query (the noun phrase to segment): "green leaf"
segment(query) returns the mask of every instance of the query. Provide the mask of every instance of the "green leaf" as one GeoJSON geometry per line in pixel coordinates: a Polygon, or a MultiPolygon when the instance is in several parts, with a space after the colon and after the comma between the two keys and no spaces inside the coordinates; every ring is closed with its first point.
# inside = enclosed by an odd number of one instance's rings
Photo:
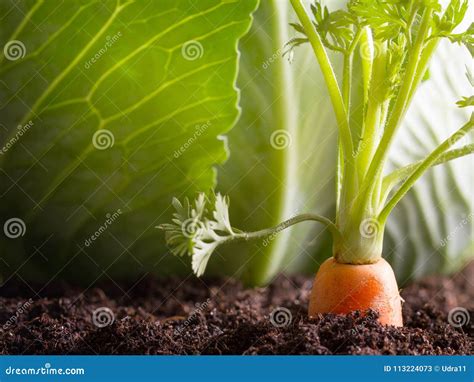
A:
{"type": "Polygon", "coordinates": [[[442,16],[436,15],[434,17],[434,21],[435,27],[438,33],[442,35],[447,35],[453,31],[463,20],[468,8],[468,0],[451,0],[444,12],[442,16]]]}
{"type": "Polygon", "coordinates": [[[219,194],[212,196],[212,200],[207,200],[204,193],[200,193],[192,206],[186,197],[184,205],[187,207],[183,209],[181,203],[174,203],[176,211],[174,215],[173,224],[164,224],[157,227],[165,231],[167,244],[174,255],[181,256],[187,254],[192,257],[192,268],[194,272],[198,277],[204,274],[208,262],[217,247],[236,237],[229,221],[229,199],[219,194]],[[212,209],[207,208],[207,204],[213,205],[212,209]]]}
{"type": "Polygon", "coordinates": [[[456,103],[460,108],[474,106],[474,96],[466,96],[464,97],[456,103]]]}
{"type": "Polygon", "coordinates": [[[62,272],[65,277],[74,277],[83,281],[106,276],[133,277],[134,273],[152,272],[163,273],[182,265],[167,254],[162,234],[153,227],[170,219],[172,197],[194,196],[195,192],[212,188],[216,179],[214,165],[224,162],[228,155],[224,141],[218,137],[232,128],[238,116],[238,94],[234,85],[237,73],[238,40],[249,28],[256,0],[236,1],[203,0],[198,2],[190,0],[130,1],[125,0],[48,2],[1,1],[2,27],[0,33],[0,44],[4,53],[0,58],[0,100],[2,120],[0,143],[9,148],[0,155],[1,225],[9,218],[21,219],[27,229],[24,236],[13,239],[1,234],[2,270],[9,275],[17,271],[29,278],[49,278],[62,272]],[[113,222],[111,216],[118,210],[122,211],[113,222]],[[18,135],[30,122],[31,126],[18,135]]]}
{"type": "Polygon", "coordinates": [[[399,1],[365,0],[351,0],[348,5],[351,11],[359,17],[364,25],[369,25],[375,33],[377,39],[386,40],[392,39],[402,33],[406,33],[409,27],[408,22],[409,17],[408,10],[408,1],[405,0],[399,1]]]}
{"type": "Polygon", "coordinates": [[[339,9],[330,12],[327,7],[323,7],[318,1],[310,7],[314,16],[316,28],[320,35],[326,47],[333,50],[347,52],[355,36],[355,29],[357,26],[357,20],[350,13],[345,10],[339,9]]]}
{"type": "Polygon", "coordinates": [[[474,56],[474,23],[471,23],[469,27],[465,32],[456,34],[451,34],[447,35],[447,37],[451,42],[455,43],[462,44],[467,48],[473,58],[474,56]]]}

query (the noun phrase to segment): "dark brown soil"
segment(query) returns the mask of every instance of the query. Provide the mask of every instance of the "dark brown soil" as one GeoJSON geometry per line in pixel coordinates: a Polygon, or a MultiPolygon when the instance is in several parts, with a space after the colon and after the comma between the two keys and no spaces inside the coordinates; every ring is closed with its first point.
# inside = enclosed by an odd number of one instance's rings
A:
{"type": "Polygon", "coordinates": [[[405,327],[401,329],[381,326],[376,321],[376,312],[369,312],[364,318],[358,313],[347,316],[323,315],[314,319],[306,318],[306,309],[311,283],[310,278],[282,276],[267,288],[248,290],[234,280],[202,281],[190,276],[187,280],[170,279],[165,282],[146,278],[132,287],[110,283],[81,292],[79,288],[63,285],[55,285],[42,288],[11,281],[0,290],[0,354],[473,354],[474,285],[474,262],[463,271],[454,277],[434,277],[423,280],[403,290],[405,327]],[[470,320],[460,328],[456,323],[470,320]],[[99,327],[107,324],[113,315],[114,322],[107,326],[99,327]],[[99,314],[104,306],[111,310],[99,314]],[[93,319],[94,310],[98,316],[93,319]],[[452,318],[448,320],[450,310],[452,318]]]}

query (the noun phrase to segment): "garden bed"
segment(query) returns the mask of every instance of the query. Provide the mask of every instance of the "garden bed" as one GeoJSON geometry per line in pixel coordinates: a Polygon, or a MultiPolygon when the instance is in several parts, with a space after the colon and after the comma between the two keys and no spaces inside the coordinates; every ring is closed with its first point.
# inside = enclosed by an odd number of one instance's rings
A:
{"type": "Polygon", "coordinates": [[[162,281],[146,277],[133,286],[118,285],[111,282],[83,291],[79,288],[62,284],[50,285],[43,289],[38,297],[32,292],[42,287],[10,281],[0,289],[0,354],[473,354],[474,274],[474,262],[454,277],[431,277],[409,286],[402,291],[405,328],[382,327],[375,322],[376,314],[372,312],[363,317],[356,313],[348,316],[323,315],[312,320],[305,317],[312,280],[303,276],[289,277],[281,276],[267,288],[245,289],[239,282],[229,279],[203,281],[192,276],[184,280],[172,279],[162,281]],[[461,327],[451,325],[448,320],[449,311],[459,307],[466,309],[471,316],[470,322],[461,327]]]}

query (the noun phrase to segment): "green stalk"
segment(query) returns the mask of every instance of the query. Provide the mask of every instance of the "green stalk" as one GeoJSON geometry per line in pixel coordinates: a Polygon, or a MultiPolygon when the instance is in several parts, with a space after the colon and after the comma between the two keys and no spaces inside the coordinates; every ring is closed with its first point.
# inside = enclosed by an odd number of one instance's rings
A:
{"type": "MultiPolygon", "coordinates": [[[[380,203],[384,204],[387,197],[390,192],[396,184],[404,180],[410,176],[417,167],[421,164],[423,160],[419,161],[403,167],[396,170],[384,177],[383,182],[383,193],[380,203]]],[[[474,144],[469,144],[460,148],[451,150],[446,152],[440,156],[432,166],[436,166],[450,161],[459,158],[466,156],[470,154],[474,153],[474,144]]]]}
{"type": "Polygon", "coordinates": [[[412,47],[406,70],[404,74],[404,79],[400,88],[397,98],[386,127],[384,133],[372,160],[361,188],[361,192],[356,203],[359,207],[358,212],[359,216],[363,216],[370,203],[373,191],[377,183],[376,181],[381,175],[388,151],[394,135],[406,111],[412,96],[416,88],[415,84],[420,72],[419,64],[425,41],[429,31],[433,10],[429,8],[424,11],[419,31],[414,46],[412,47]]]}
{"type": "MultiPolygon", "coordinates": [[[[367,106],[369,99],[369,93],[370,85],[372,80],[373,72],[373,53],[369,55],[365,54],[360,54],[362,69],[363,100],[364,108],[364,117],[367,111],[367,106]]],[[[360,30],[360,48],[363,49],[363,47],[369,47],[368,52],[373,52],[373,42],[371,29],[367,26],[360,30]]],[[[364,125],[363,125],[360,133],[360,137],[363,138],[364,129],[364,125]]],[[[358,147],[356,151],[358,153],[360,148],[358,147]]]]}
{"type": "MultiPolygon", "coordinates": [[[[338,138],[337,162],[336,185],[336,224],[340,224],[340,215],[338,212],[345,209],[346,202],[343,196],[345,179],[344,170],[344,151],[340,136],[338,138]]],[[[352,72],[352,59],[351,55],[346,53],[344,56],[343,71],[343,101],[345,109],[349,116],[350,104],[352,72]]]]}
{"type": "MultiPolygon", "coordinates": [[[[368,95],[372,77],[373,69],[373,57],[368,57],[365,55],[361,55],[362,66],[363,70],[363,78],[364,104],[366,105],[368,101],[368,95]]],[[[361,46],[370,44],[373,46],[372,32],[369,27],[364,27],[361,32],[361,46]]]]}
{"type": "Polygon", "coordinates": [[[362,31],[358,30],[348,50],[344,53],[343,74],[343,101],[344,105],[350,124],[351,106],[351,89],[352,81],[353,61],[353,57],[354,51],[362,35],[362,31]]]}
{"type": "Polygon", "coordinates": [[[268,228],[257,231],[249,232],[238,232],[231,236],[221,241],[222,244],[237,241],[246,241],[254,239],[262,238],[274,235],[296,224],[307,221],[315,221],[324,224],[329,230],[333,236],[334,239],[336,239],[340,236],[340,232],[334,223],[326,217],[315,214],[307,213],[305,214],[298,215],[284,221],[273,227],[268,228]]]}
{"type": "MultiPolygon", "coordinates": [[[[425,72],[427,68],[428,63],[430,59],[438,45],[440,38],[431,38],[426,44],[421,55],[416,73],[414,83],[419,84],[422,80],[425,72]]],[[[416,9],[413,2],[410,5],[410,17],[409,24],[413,23],[416,13],[416,9]]],[[[417,86],[414,86],[410,92],[409,101],[412,98],[416,90],[417,86]]],[[[446,10],[444,14],[446,14],[446,10]]]]}
{"type": "MultiPolygon", "coordinates": [[[[340,210],[341,206],[342,188],[342,183],[344,175],[344,156],[342,146],[339,138],[338,141],[337,146],[337,150],[336,185],[336,212],[340,210]]],[[[339,225],[339,215],[340,214],[336,213],[336,224],[339,225]]]]}
{"type": "Polygon", "coordinates": [[[425,171],[432,167],[447,150],[458,141],[465,136],[468,132],[474,128],[474,116],[471,116],[471,119],[461,128],[453,134],[441,144],[427,157],[420,163],[408,178],[395,193],[380,213],[378,219],[383,223],[385,223],[390,213],[402,198],[413,186],[416,181],[423,175],[425,171]]]}
{"type": "Polygon", "coordinates": [[[346,111],[349,116],[350,113],[350,101],[351,91],[352,69],[352,62],[353,62],[351,54],[344,54],[343,73],[343,101],[346,111]]]}
{"type": "Polygon", "coordinates": [[[363,180],[370,165],[373,155],[378,143],[377,134],[379,130],[383,125],[380,123],[382,119],[382,112],[384,101],[381,91],[385,88],[383,84],[385,80],[386,72],[386,65],[387,55],[385,46],[381,44],[379,53],[373,62],[372,76],[365,120],[365,126],[362,138],[361,150],[358,159],[358,165],[359,173],[363,180]]]}
{"type": "Polygon", "coordinates": [[[351,132],[349,126],[347,110],[345,110],[344,103],[334,71],[320,37],[309,17],[300,0],[291,0],[291,3],[303,27],[311,45],[323,74],[335,113],[340,134],[345,159],[348,163],[352,163],[352,156],[353,148],[351,132]]]}
{"type": "Polygon", "coordinates": [[[418,86],[421,82],[423,78],[427,68],[429,61],[438,45],[439,41],[439,38],[437,38],[429,41],[425,46],[421,55],[414,79],[414,85],[410,91],[408,102],[410,102],[413,97],[416,90],[418,86]]]}
{"type": "MultiPolygon", "coordinates": [[[[346,108],[334,71],[324,47],[320,36],[303,6],[300,0],[291,0],[291,3],[303,27],[315,54],[322,72],[330,97],[336,117],[340,140],[344,159],[343,164],[343,171],[342,184],[340,196],[339,208],[336,212],[338,224],[344,224],[346,214],[350,209],[355,196],[358,192],[357,180],[358,178],[354,155],[352,136],[349,123],[349,112],[346,108]]],[[[348,81],[347,88],[350,90],[348,81]]]]}

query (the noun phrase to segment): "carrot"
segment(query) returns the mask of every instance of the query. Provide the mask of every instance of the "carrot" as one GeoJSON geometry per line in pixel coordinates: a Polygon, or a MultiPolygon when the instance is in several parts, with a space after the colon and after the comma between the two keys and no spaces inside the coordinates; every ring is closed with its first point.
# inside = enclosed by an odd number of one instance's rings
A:
{"type": "MultiPolygon", "coordinates": [[[[421,177],[432,167],[474,153],[474,144],[451,148],[474,130],[474,116],[437,146],[423,159],[386,173],[386,166],[390,148],[407,112],[414,94],[425,75],[431,57],[440,38],[447,37],[454,42],[468,41],[472,34],[470,28],[459,34],[451,34],[463,19],[467,11],[468,0],[452,1],[444,11],[438,1],[418,2],[416,7],[406,7],[405,2],[350,2],[346,10],[331,12],[317,0],[311,7],[312,19],[301,0],[290,0],[299,22],[291,24],[300,36],[289,41],[289,51],[304,43],[310,44],[323,76],[337,123],[338,145],[334,150],[337,155],[334,219],[309,212],[295,215],[275,226],[251,232],[235,228],[229,220],[229,198],[219,194],[208,197],[201,193],[193,203],[186,199],[183,204],[174,198],[172,203],[176,211],[171,222],[158,227],[166,231],[166,241],[175,255],[191,255],[193,271],[199,276],[203,274],[212,255],[219,246],[232,242],[273,237],[282,230],[306,221],[315,221],[325,225],[333,237],[333,257],[324,262],[317,274],[311,296],[309,315],[313,316],[319,313],[347,313],[357,310],[364,312],[368,309],[378,310],[380,323],[402,326],[401,300],[393,270],[382,258],[385,226],[390,213],[421,177]],[[337,76],[328,49],[344,55],[343,71],[337,76]],[[405,23],[394,25],[390,15],[395,9],[397,13],[407,15],[405,23]],[[353,93],[363,103],[350,105],[353,93]],[[386,31],[380,33],[380,25],[391,25],[386,31]],[[359,60],[360,65],[352,66],[353,59],[359,60]]],[[[277,246],[251,272],[253,284],[264,284],[270,280],[281,263],[282,251],[277,246]]],[[[469,106],[472,97],[466,97],[457,104],[462,107],[469,106]]],[[[298,200],[298,204],[313,206],[313,201],[298,200]]],[[[319,173],[303,175],[318,177],[319,173]]]]}
{"type": "Polygon", "coordinates": [[[315,316],[319,313],[325,313],[346,314],[356,310],[364,312],[371,308],[379,312],[379,322],[386,325],[403,326],[401,306],[401,301],[396,280],[392,268],[383,258],[372,264],[357,265],[338,263],[332,256],[322,264],[316,276],[310,298],[309,311],[309,316],[315,316]]]}

